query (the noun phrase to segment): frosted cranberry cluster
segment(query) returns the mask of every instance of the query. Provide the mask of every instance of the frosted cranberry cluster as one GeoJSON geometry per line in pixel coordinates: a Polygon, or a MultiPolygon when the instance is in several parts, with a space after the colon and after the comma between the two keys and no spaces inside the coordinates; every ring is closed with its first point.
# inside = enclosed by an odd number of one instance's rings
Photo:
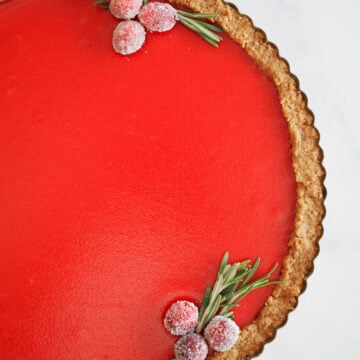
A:
{"type": "Polygon", "coordinates": [[[209,348],[216,351],[221,352],[227,351],[234,346],[239,336],[240,330],[234,321],[224,316],[216,316],[209,322],[205,328],[203,336],[194,332],[199,320],[199,311],[196,305],[191,302],[182,300],[173,303],[166,313],[164,320],[164,326],[171,334],[175,335],[182,336],[175,344],[174,349],[176,360],[205,360],[209,352],[209,348]]]}
{"type": "Polygon", "coordinates": [[[153,32],[162,32],[170,30],[175,26],[177,19],[177,11],[169,4],[157,2],[153,2],[143,5],[143,0],[111,0],[109,6],[110,11],[116,18],[124,20],[118,24],[114,31],[113,36],[112,43],[115,51],[123,55],[129,55],[139,50],[144,44],[146,36],[146,30],[153,32]],[[139,20],[132,20],[136,17],[139,20]]]}

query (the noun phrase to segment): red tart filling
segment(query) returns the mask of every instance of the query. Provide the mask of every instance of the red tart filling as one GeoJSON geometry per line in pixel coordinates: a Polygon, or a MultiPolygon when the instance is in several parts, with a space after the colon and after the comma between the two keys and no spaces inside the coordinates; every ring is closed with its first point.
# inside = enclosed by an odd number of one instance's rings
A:
{"type": "MultiPolygon", "coordinates": [[[[116,55],[111,46],[111,34],[117,22],[108,12],[95,8],[88,2],[14,0],[0,5],[0,120],[0,255],[0,352],[8,359],[155,359],[167,359],[172,356],[174,339],[163,326],[164,312],[175,299],[184,298],[200,304],[206,283],[213,283],[219,263],[225,251],[229,251],[232,261],[261,258],[260,275],[277,263],[282,264],[293,227],[296,193],[287,123],[283,116],[276,88],[268,77],[260,71],[244,50],[225,36],[218,50],[209,45],[187,29],[177,25],[170,33],[149,34],[142,50],[128,58],[116,55]]],[[[235,310],[236,321],[241,326],[249,323],[256,317],[272,290],[270,286],[250,294],[235,310]]]]}

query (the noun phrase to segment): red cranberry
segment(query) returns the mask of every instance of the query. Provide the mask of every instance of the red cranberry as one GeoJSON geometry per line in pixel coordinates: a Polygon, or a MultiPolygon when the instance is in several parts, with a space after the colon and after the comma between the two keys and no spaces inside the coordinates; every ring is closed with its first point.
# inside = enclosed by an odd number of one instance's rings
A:
{"type": "Polygon", "coordinates": [[[177,13],[176,9],[169,4],[165,3],[154,2],[150,2],[142,7],[139,13],[138,17],[141,23],[144,25],[147,30],[155,32],[162,32],[167,31],[171,29],[175,26],[177,19],[177,13]]]}
{"type": "Polygon", "coordinates": [[[142,0],[111,0],[109,6],[109,8],[111,12],[116,18],[123,19],[131,19],[138,15],[139,12],[142,5],[142,0]]]}
{"type": "Polygon", "coordinates": [[[204,334],[206,339],[209,344],[214,350],[219,352],[223,352],[228,350],[234,346],[239,336],[240,330],[236,323],[232,320],[223,316],[215,316],[208,324],[205,329],[204,334]]]}
{"type": "Polygon", "coordinates": [[[176,343],[174,348],[175,356],[176,360],[205,360],[207,356],[208,352],[208,347],[204,339],[201,335],[195,334],[188,334],[179,339],[176,343]]]}
{"type": "Polygon", "coordinates": [[[164,323],[165,328],[173,335],[184,335],[194,330],[198,322],[199,313],[196,305],[191,302],[187,301],[177,301],[171,305],[167,312],[165,316],[164,323]]]}
{"type": "Polygon", "coordinates": [[[139,50],[142,46],[145,40],[145,30],[143,26],[139,22],[131,20],[120,22],[114,30],[112,42],[114,50],[118,53],[125,55],[131,54],[139,50]]]}

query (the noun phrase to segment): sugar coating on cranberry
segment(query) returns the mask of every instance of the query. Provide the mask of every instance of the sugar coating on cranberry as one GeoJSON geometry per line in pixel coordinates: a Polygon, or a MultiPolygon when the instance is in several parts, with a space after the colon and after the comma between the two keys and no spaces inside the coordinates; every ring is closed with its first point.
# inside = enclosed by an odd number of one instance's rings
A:
{"type": "Polygon", "coordinates": [[[194,330],[198,322],[199,314],[197,306],[191,302],[182,300],[176,302],[171,305],[166,314],[164,320],[164,326],[171,334],[176,336],[188,334],[194,330]]]}
{"type": "Polygon", "coordinates": [[[124,55],[128,55],[133,53],[139,50],[142,46],[145,41],[145,30],[143,26],[139,22],[131,20],[120,22],[114,30],[112,42],[114,50],[118,53],[124,55]]]}
{"type": "Polygon", "coordinates": [[[223,316],[218,315],[213,318],[209,323],[205,329],[204,334],[205,337],[210,346],[216,351],[221,352],[227,351],[234,346],[239,336],[240,330],[236,323],[232,320],[223,316]]]}
{"type": "Polygon", "coordinates": [[[139,12],[142,5],[142,0],[111,0],[109,6],[110,11],[116,18],[121,19],[131,19],[138,15],[139,12]]]}
{"type": "Polygon", "coordinates": [[[189,334],[182,337],[175,343],[174,350],[176,360],[205,360],[207,356],[208,352],[208,347],[205,340],[201,335],[195,334],[189,334]]]}
{"type": "Polygon", "coordinates": [[[177,13],[176,9],[169,4],[165,3],[154,2],[150,2],[142,7],[139,13],[138,17],[141,23],[144,25],[147,30],[155,32],[162,32],[167,31],[171,29],[175,26],[177,19],[177,13]]]}

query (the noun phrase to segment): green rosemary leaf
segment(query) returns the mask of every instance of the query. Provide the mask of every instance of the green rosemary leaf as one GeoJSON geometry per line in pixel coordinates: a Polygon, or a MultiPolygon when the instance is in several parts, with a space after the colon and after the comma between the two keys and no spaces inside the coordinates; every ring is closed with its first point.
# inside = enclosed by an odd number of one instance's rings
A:
{"type": "Polygon", "coordinates": [[[109,4],[101,4],[98,6],[105,9],[109,9],[109,4]]]}
{"type": "Polygon", "coordinates": [[[208,19],[218,17],[218,14],[214,14],[208,13],[209,14],[203,13],[194,13],[178,10],[177,9],[177,13],[186,17],[191,18],[197,19],[198,18],[204,18],[208,19]]]}
{"type": "Polygon", "coordinates": [[[233,313],[231,312],[227,312],[223,314],[221,314],[221,315],[228,318],[233,319],[234,317],[233,313]]]}
{"type": "Polygon", "coordinates": [[[194,31],[200,35],[200,33],[198,29],[194,27],[191,23],[187,22],[185,18],[181,17],[179,17],[179,21],[185,26],[192,30],[193,31],[194,31]]]}
{"type": "Polygon", "coordinates": [[[230,296],[230,298],[237,285],[237,282],[232,282],[234,283],[229,283],[230,287],[229,285],[224,291],[223,290],[221,294],[224,298],[228,298],[228,296],[230,296]]]}
{"type": "Polygon", "coordinates": [[[260,258],[257,258],[255,262],[252,266],[246,277],[241,284],[241,286],[245,286],[254,274],[256,271],[260,263],[260,258]]]}
{"type": "Polygon", "coordinates": [[[225,295],[222,295],[224,300],[224,303],[228,303],[230,299],[234,298],[235,296],[235,295],[233,292],[225,295]]]}
{"type": "Polygon", "coordinates": [[[238,269],[237,264],[233,264],[230,269],[224,277],[224,283],[226,284],[234,278],[236,274],[238,269]]]}
{"type": "MultiPolygon", "coordinates": [[[[270,284],[269,280],[268,280],[277,267],[277,264],[275,264],[273,268],[267,273],[258,279],[248,285],[255,289],[261,287],[268,285],[270,284]]],[[[259,260],[258,258],[254,265],[257,268],[260,262],[260,258],[259,260]]],[[[241,287],[245,287],[246,284],[245,281],[241,284],[241,287]]],[[[252,268],[251,272],[253,270],[252,268]]]]}
{"type": "Polygon", "coordinates": [[[219,274],[213,289],[212,294],[210,297],[210,301],[215,299],[221,292],[223,289],[222,290],[223,282],[223,275],[221,274],[219,274]]]}
{"type": "Polygon", "coordinates": [[[224,32],[223,31],[220,27],[204,22],[202,22],[203,27],[204,26],[210,30],[220,33],[224,32]]]}
{"type": "Polygon", "coordinates": [[[222,272],[223,275],[225,276],[230,270],[232,266],[233,265],[227,264],[224,268],[224,270],[222,272]]]}
{"type": "Polygon", "coordinates": [[[216,47],[218,47],[218,43],[212,39],[211,39],[206,35],[202,33],[202,32],[195,28],[193,28],[191,29],[195,32],[202,38],[210,44],[216,47]]]}
{"type": "Polygon", "coordinates": [[[216,47],[220,46],[218,45],[218,41],[213,39],[214,38],[212,38],[205,34],[200,32],[199,35],[205,40],[212,45],[216,47]]]}
{"type": "Polygon", "coordinates": [[[203,25],[204,22],[198,21],[199,20],[190,19],[179,14],[178,17],[180,22],[195,32],[212,45],[217,47],[218,46],[217,42],[221,40],[222,40],[222,38],[214,33],[212,32],[204,26],[203,25]]]}
{"type": "Polygon", "coordinates": [[[225,314],[232,314],[232,311],[228,311],[232,308],[232,304],[228,304],[226,305],[222,305],[221,307],[221,311],[220,309],[219,315],[225,316],[225,314]]]}
{"type": "Polygon", "coordinates": [[[143,0],[143,6],[147,4],[148,2],[148,0],[143,0]]]}
{"type": "Polygon", "coordinates": [[[253,289],[254,289],[254,285],[252,284],[251,284],[247,286],[243,288],[242,288],[236,293],[234,295],[229,301],[229,304],[233,305],[237,303],[243,298],[253,289]]]}
{"type": "Polygon", "coordinates": [[[262,283],[262,284],[255,287],[256,286],[250,286],[245,289],[241,292],[235,297],[231,300],[232,304],[231,308],[232,308],[238,304],[242,299],[252,291],[266,286],[273,285],[281,283],[282,282],[270,282],[266,283],[262,283]]]}
{"type": "Polygon", "coordinates": [[[209,312],[208,316],[204,324],[205,327],[209,321],[216,315],[219,309],[220,305],[222,301],[222,297],[220,294],[216,299],[216,300],[211,311],[212,312],[209,312]]]}
{"type": "Polygon", "coordinates": [[[229,256],[229,254],[230,253],[226,252],[223,257],[221,262],[218,274],[224,273],[223,272],[224,270],[226,265],[227,265],[228,260],[229,256]]]}
{"type": "Polygon", "coordinates": [[[199,316],[200,318],[203,314],[206,307],[208,306],[210,298],[211,292],[211,288],[209,284],[206,288],[205,294],[201,307],[199,314],[199,316]]]}
{"type": "Polygon", "coordinates": [[[215,34],[209,30],[203,25],[205,23],[201,21],[197,21],[190,19],[186,19],[186,21],[188,21],[192,23],[194,27],[198,28],[200,32],[207,36],[211,39],[215,41],[219,41],[222,40],[221,37],[215,34]]]}
{"type": "Polygon", "coordinates": [[[246,274],[249,271],[245,270],[241,270],[241,271],[237,273],[237,274],[232,280],[228,282],[228,285],[232,285],[235,284],[235,286],[241,282],[243,278],[246,274]]]}
{"type": "Polygon", "coordinates": [[[270,283],[270,281],[266,283],[263,287],[265,286],[274,285],[281,285],[285,283],[282,281],[271,281],[270,283]]]}
{"type": "Polygon", "coordinates": [[[277,262],[272,269],[266,274],[266,278],[268,279],[276,269],[278,265],[277,262]]]}

